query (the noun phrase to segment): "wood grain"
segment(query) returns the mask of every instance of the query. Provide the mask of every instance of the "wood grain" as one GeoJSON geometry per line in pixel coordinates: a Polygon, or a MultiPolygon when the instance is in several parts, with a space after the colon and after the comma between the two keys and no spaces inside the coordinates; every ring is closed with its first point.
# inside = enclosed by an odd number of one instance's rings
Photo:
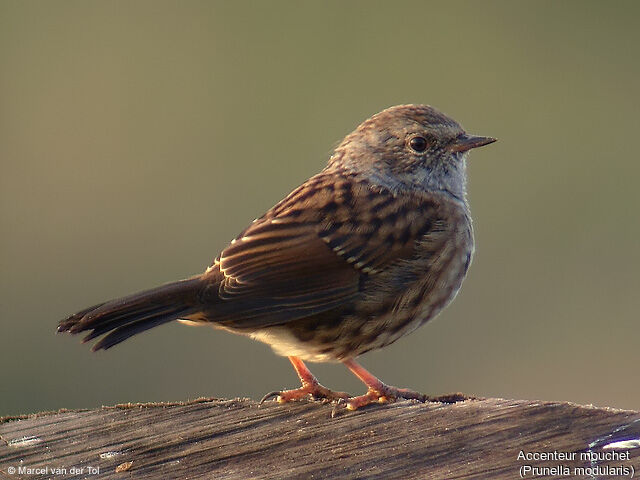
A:
{"type": "MultiPolygon", "coordinates": [[[[510,479],[518,478],[522,466],[547,467],[563,465],[573,470],[571,475],[528,475],[524,478],[595,478],[574,474],[573,467],[622,466],[640,471],[640,412],[581,406],[575,404],[494,399],[473,399],[451,403],[428,402],[424,404],[405,401],[388,405],[377,405],[354,412],[341,411],[332,419],[333,405],[316,402],[302,402],[284,405],[268,402],[261,406],[248,399],[225,400],[202,399],[191,402],[170,404],[133,404],[83,411],[64,411],[0,419],[0,477],[14,479],[103,479],[118,478],[153,479],[349,478],[510,479]],[[575,461],[530,461],[517,459],[521,452],[577,452],[575,461]],[[580,461],[580,452],[614,452],[609,446],[625,440],[615,452],[628,452],[629,459],[620,461],[580,461]],[[47,468],[48,472],[26,474],[24,468],[47,468]],[[67,470],[51,474],[55,467],[67,470]],[[23,470],[10,473],[22,465],[23,470]]],[[[619,475],[597,475],[596,478],[624,478],[619,475]]]]}

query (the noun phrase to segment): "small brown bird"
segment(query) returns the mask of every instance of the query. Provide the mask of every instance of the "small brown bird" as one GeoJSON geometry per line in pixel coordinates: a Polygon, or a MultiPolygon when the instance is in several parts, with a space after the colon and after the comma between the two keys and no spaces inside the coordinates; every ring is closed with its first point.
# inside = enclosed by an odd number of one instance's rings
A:
{"type": "Polygon", "coordinates": [[[437,315],[456,295],[470,265],[474,249],[473,229],[466,196],[466,153],[471,149],[495,142],[493,138],[470,135],[455,121],[428,105],[406,105],[391,107],[366,120],[336,148],[325,169],[305,182],[236,237],[202,274],[82,310],[59,323],[58,331],[74,333],[90,331],[84,342],[103,336],[92,350],[107,349],[140,332],[174,320],[192,324],[207,324],[271,344],[277,354],[289,357],[302,383],[301,388],[268,394],[283,402],[310,396],[332,400],[345,399],[347,408],[354,409],[372,403],[404,398],[425,400],[422,394],[386,385],[354,361],[358,355],[389,345],[437,315]],[[340,361],[367,385],[367,394],[354,397],[324,388],[307,368],[303,360],[317,362],[340,361]]]}

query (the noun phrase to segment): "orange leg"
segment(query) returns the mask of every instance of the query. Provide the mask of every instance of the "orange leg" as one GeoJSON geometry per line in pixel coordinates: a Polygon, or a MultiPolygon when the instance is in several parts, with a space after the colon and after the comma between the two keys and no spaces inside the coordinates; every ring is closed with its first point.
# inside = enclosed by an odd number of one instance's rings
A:
{"type": "Polygon", "coordinates": [[[427,400],[427,396],[408,389],[401,389],[386,385],[354,360],[351,359],[343,361],[344,365],[367,386],[368,390],[366,394],[347,399],[347,409],[354,410],[372,403],[384,403],[391,402],[398,398],[411,399],[415,399],[423,402],[427,400]]]}
{"type": "Polygon", "coordinates": [[[310,397],[327,399],[331,401],[350,398],[350,394],[343,392],[335,392],[321,385],[315,377],[306,366],[301,359],[293,356],[288,357],[294,368],[300,380],[302,386],[297,389],[271,392],[263,397],[260,403],[272,397],[277,397],[277,402],[282,403],[310,397]]]}

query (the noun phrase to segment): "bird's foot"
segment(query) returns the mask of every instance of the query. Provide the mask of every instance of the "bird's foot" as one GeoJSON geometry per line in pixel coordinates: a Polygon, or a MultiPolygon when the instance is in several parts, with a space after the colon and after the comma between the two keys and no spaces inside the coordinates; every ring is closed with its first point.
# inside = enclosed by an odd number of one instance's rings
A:
{"type": "Polygon", "coordinates": [[[346,400],[346,408],[349,410],[355,410],[361,407],[374,403],[388,403],[393,402],[398,398],[418,400],[424,402],[428,400],[428,396],[408,389],[402,389],[387,385],[373,375],[352,359],[343,360],[344,365],[367,386],[368,390],[366,394],[350,398],[346,400]]]}
{"type": "Polygon", "coordinates": [[[322,385],[316,381],[304,384],[300,388],[296,389],[270,392],[261,399],[260,404],[269,399],[275,397],[278,403],[285,403],[298,400],[311,398],[316,399],[320,399],[328,401],[337,401],[341,399],[345,400],[350,398],[352,396],[345,392],[338,392],[330,390],[322,385]]]}
{"type": "Polygon", "coordinates": [[[316,378],[305,365],[302,360],[291,355],[289,358],[300,380],[302,386],[297,389],[271,392],[264,396],[260,402],[261,404],[268,399],[275,397],[279,403],[283,403],[303,399],[310,397],[314,399],[322,399],[328,401],[346,400],[352,396],[344,392],[336,392],[329,389],[320,384],[316,378]]]}
{"type": "Polygon", "coordinates": [[[428,398],[426,395],[407,389],[397,388],[380,382],[374,388],[370,387],[366,394],[360,396],[352,397],[346,400],[346,409],[353,410],[375,403],[390,403],[395,401],[400,398],[403,399],[414,399],[424,403],[428,398]]]}

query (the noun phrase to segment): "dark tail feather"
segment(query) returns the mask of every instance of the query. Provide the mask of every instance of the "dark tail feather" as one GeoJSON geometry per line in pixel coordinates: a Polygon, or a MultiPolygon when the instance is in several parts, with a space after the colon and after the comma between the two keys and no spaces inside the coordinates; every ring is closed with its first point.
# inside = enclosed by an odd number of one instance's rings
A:
{"type": "Polygon", "coordinates": [[[200,275],[189,279],[164,285],[156,288],[104,303],[85,309],[60,322],[58,328],[58,332],[68,332],[75,334],[85,331],[92,331],[82,340],[86,342],[92,340],[104,334],[108,334],[94,345],[92,350],[107,349],[136,334],[165,323],[198,312],[202,306],[199,300],[199,295],[205,283],[200,275]]]}

